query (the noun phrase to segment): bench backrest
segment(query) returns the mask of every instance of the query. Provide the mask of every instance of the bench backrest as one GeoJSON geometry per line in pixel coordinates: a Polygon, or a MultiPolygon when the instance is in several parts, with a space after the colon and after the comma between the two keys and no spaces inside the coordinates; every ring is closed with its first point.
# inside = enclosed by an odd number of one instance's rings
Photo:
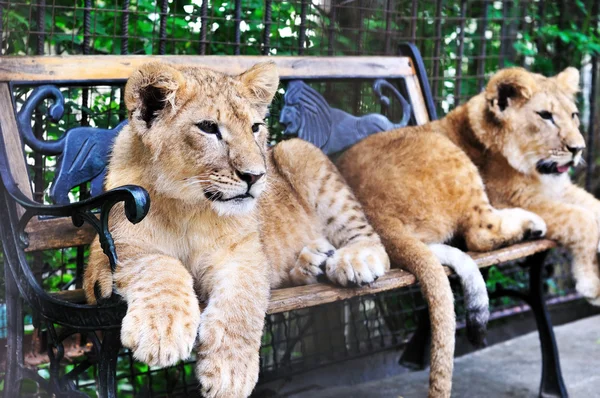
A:
{"type": "MultiPolygon", "coordinates": [[[[147,62],[158,61],[176,64],[205,66],[230,74],[238,74],[256,63],[268,60],[276,63],[286,91],[283,108],[279,119],[285,125],[285,133],[295,134],[314,143],[329,154],[334,154],[369,134],[408,124],[423,124],[436,117],[420,55],[411,44],[404,48],[408,56],[390,57],[277,57],[231,56],[81,56],[59,57],[0,57],[0,133],[9,161],[11,174],[24,194],[32,198],[31,182],[24,154],[24,144],[36,152],[46,155],[57,155],[56,172],[50,195],[55,204],[68,202],[68,192],[79,184],[91,182],[91,195],[101,192],[105,165],[112,141],[125,122],[110,130],[87,127],[77,127],[68,131],[57,141],[44,141],[34,136],[31,127],[33,111],[49,98],[48,116],[56,121],[64,114],[64,99],[59,86],[122,85],[135,69],[147,62]],[[303,81],[372,81],[374,93],[385,107],[390,101],[386,94],[391,96],[391,102],[398,102],[403,111],[401,120],[396,124],[380,114],[371,114],[358,118],[329,106],[321,94],[303,81]],[[17,114],[13,91],[20,86],[35,87],[17,114]]],[[[33,219],[27,227],[29,244],[25,251],[33,251],[76,246],[90,243],[96,234],[91,227],[74,228],[70,219],[55,218],[51,219],[33,219]]]]}

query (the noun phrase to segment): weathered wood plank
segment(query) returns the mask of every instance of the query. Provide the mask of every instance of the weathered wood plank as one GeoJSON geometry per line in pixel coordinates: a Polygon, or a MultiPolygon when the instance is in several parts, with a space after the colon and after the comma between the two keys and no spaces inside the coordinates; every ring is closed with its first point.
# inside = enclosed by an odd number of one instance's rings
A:
{"type": "Polygon", "coordinates": [[[83,289],[76,289],[72,290],[61,291],[54,293],[50,293],[50,295],[58,299],[66,301],[71,303],[78,304],[86,304],[86,300],[85,293],[83,289]]]}
{"type": "MultiPolygon", "coordinates": [[[[296,287],[284,289],[279,289],[272,291],[268,313],[272,314],[339,301],[355,297],[378,293],[412,285],[416,283],[416,278],[408,272],[400,269],[394,269],[368,286],[357,288],[341,288],[323,284],[296,287]]],[[[487,253],[469,253],[478,265],[481,268],[521,258],[556,247],[556,242],[548,240],[541,240],[522,243],[487,253]]],[[[445,266],[446,273],[449,275],[453,272],[445,266]]]]}
{"type": "MultiPolygon", "coordinates": [[[[393,269],[370,285],[358,288],[340,288],[325,284],[319,284],[272,290],[268,313],[272,314],[330,303],[360,296],[379,293],[412,285],[416,283],[416,278],[408,272],[400,269],[393,269]]],[[[469,253],[474,259],[480,268],[484,268],[496,264],[521,258],[556,247],[556,242],[548,240],[538,240],[540,241],[527,242],[518,244],[491,252],[483,253],[469,253]]],[[[85,303],[85,296],[82,289],[56,293],[55,296],[66,301],[81,303],[85,303]]],[[[449,275],[453,272],[445,266],[446,273],[449,275]]]]}
{"type": "Polygon", "coordinates": [[[71,247],[90,244],[96,236],[96,232],[90,225],[86,223],[80,228],[74,226],[70,218],[52,218],[50,219],[34,219],[27,225],[26,229],[29,239],[29,246],[24,250],[28,252],[71,247]]]}
{"type": "MultiPolygon", "coordinates": [[[[10,171],[14,180],[23,193],[30,198],[32,198],[32,191],[23,150],[23,146],[17,125],[10,89],[7,83],[0,83],[0,127],[10,167],[10,171]]],[[[19,206],[18,208],[19,216],[23,214],[24,210],[19,206]]]]}
{"type": "Polygon", "coordinates": [[[368,286],[353,288],[343,288],[325,284],[319,284],[272,290],[268,313],[272,314],[324,304],[340,301],[360,296],[378,293],[412,285],[416,283],[416,278],[408,272],[398,269],[393,269],[368,286]]]}
{"type": "Polygon", "coordinates": [[[281,77],[285,79],[296,78],[312,79],[325,78],[395,78],[414,75],[415,73],[407,57],[360,57],[353,56],[335,57],[292,57],[236,56],[165,56],[131,55],[127,56],[109,55],[96,56],[6,57],[0,57],[0,81],[34,82],[38,81],[85,82],[104,80],[114,81],[127,79],[135,69],[148,62],[159,61],[185,65],[205,66],[231,74],[239,74],[255,63],[268,60],[276,63],[281,77]]]}
{"type": "Polygon", "coordinates": [[[493,251],[484,253],[469,252],[469,255],[473,258],[480,268],[518,259],[527,257],[536,253],[542,252],[558,246],[556,242],[548,239],[544,239],[534,241],[519,243],[508,247],[493,251]]]}
{"type": "Polygon", "coordinates": [[[430,121],[423,94],[418,77],[415,75],[405,79],[406,86],[410,100],[412,104],[415,120],[417,125],[422,125],[427,123],[430,121]]]}

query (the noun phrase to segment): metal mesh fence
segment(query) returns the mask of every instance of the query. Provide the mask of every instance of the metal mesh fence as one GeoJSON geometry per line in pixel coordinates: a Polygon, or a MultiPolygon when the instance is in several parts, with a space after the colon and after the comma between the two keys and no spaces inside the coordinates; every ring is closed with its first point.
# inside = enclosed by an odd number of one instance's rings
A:
{"type": "MultiPolygon", "coordinates": [[[[332,55],[394,55],[400,42],[414,41],[422,52],[438,109],[442,115],[481,89],[490,73],[504,66],[521,65],[549,75],[572,63],[584,71],[584,88],[581,95],[582,119],[592,144],[595,132],[594,112],[596,59],[576,46],[567,46],[558,33],[583,28],[585,24],[597,24],[599,1],[578,1],[574,7],[565,1],[411,0],[345,0],[256,1],[158,0],[52,1],[0,0],[1,55],[75,54],[149,54],[332,55]]],[[[418,312],[425,307],[417,286],[383,294],[268,317],[261,350],[261,381],[269,381],[328,364],[403,346],[416,328],[418,312]]],[[[47,124],[41,110],[35,120],[34,131],[45,138],[56,138],[69,128],[81,125],[113,127],[124,117],[121,86],[63,87],[67,101],[65,116],[59,124],[47,124]]],[[[125,349],[119,358],[118,375],[120,393],[142,396],[173,396],[194,394],[196,385],[192,361],[167,369],[154,369],[133,360],[125,349]]],[[[86,246],[31,254],[30,263],[48,291],[80,287],[80,277],[88,252],[86,246]]],[[[382,111],[370,93],[370,82],[352,83],[315,83],[331,105],[355,114],[382,111]]],[[[568,259],[562,251],[554,250],[549,260],[547,286],[550,300],[559,301],[574,298],[573,282],[568,273],[568,259]]],[[[29,153],[28,160],[36,199],[47,202],[48,183],[52,180],[56,159],[29,153]]],[[[519,289],[527,285],[527,273],[516,263],[488,269],[488,287],[493,291],[497,285],[519,289]]],[[[48,377],[44,327],[31,327],[35,320],[28,319],[28,363],[38,368],[41,376],[48,377]]],[[[64,372],[86,360],[92,338],[77,335],[68,345],[64,372]]],[[[511,299],[492,300],[493,316],[498,317],[523,309],[522,304],[511,299]]],[[[283,99],[278,95],[272,107],[269,122],[274,142],[281,138],[281,129],[277,122],[283,99]]],[[[91,395],[96,391],[93,366],[76,378],[78,387],[91,395]]],[[[594,149],[591,145],[586,177],[591,188],[595,188],[594,149]]],[[[31,88],[16,87],[17,107],[27,96],[31,88]]],[[[460,325],[464,322],[461,296],[457,289],[457,309],[460,325]]],[[[74,200],[86,195],[86,186],[71,191],[74,200]]],[[[2,295],[0,299],[0,342],[4,332],[2,295]]],[[[392,120],[400,120],[397,110],[391,109],[388,115],[392,120]]]]}

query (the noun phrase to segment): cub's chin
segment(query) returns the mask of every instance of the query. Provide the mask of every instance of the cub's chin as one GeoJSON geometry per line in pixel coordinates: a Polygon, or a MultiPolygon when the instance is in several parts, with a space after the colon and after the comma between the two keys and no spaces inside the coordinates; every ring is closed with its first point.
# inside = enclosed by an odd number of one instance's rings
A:
{"type": "Polygon", "coordinates": [[[255,209],[257,200],[256,198],[250,196],[246,197],[236,198],[227,201],[215,200],[211,201],[211,205],[213,210],[220,216],[236,216],[248,214],[252,212],[255,209]]]}

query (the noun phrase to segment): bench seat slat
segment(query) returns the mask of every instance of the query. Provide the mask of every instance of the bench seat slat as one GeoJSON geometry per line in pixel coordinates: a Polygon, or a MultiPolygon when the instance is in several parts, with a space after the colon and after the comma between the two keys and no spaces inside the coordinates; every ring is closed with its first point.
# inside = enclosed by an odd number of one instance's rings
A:
{"type": "Polygon", "coordinates": [[[29,240],[29,246],[24,250],[27,252],[64,248],[90,244],[96,236],[96,232],[91,225],[86,223],[82,227],[78,228],[74,226],[70,218],[55,218],[39,219],[33,218],[26,228],[29,240]]]}
{"type": "MultiPolygon", "coordinates": [[[[100,56],[82,56],[0,57],[0,81],[25,82],[60,82],[65,83],[111,81],[125,81],[135,69],[148,62],[160,61],[177,64],[209,67],[230,74],[239,74],[256,63],[266,61],[264,56],[159,56],[137,55],[122,56],[114,55],[104,55],[100,56]]],[[[356,56],[334,57],[303,57],[279,56],[267,58],[277,64],[281,78],[285,79],[354,78],[385,78],[390,79],[416,75],[409,57],[356,56]]]]}
{"type": "MultiPolygon", "coordinates": [[[[269,304],[268,313],[273,314],[325,304],[343,300],[358,296],[373,294],[396,289],[416,284],[416,278],[408,272],[398,269],[393,269],[371,284],[360,288],[340,288],[325,284],[318,284],[273,290],[269,304]]],[[[481,269],[496,264],[518,259],[556,247],[556,242],[549,240],[537,240],[539,241],[526,242],[486,253],[469,253],[481,269]]],[[[56,298],[75,303],[85,303],[85,296],[82,289],[53,293],[56,298]]],[[[446,273],[449,275],[453,272],[445,266],[446,273]]]]}
{"type": "MultiPolygon", "coordinates": [[[[2,134],[2,139],[6,152],[8,163],[10,166],[10,172],[15,182],[21,190],[24,195],[31,199],[33,197],[26,163],[24,155],[22,142],[17,125],[15,113],[13,111],[13,104],[9,84],[0,82],[0,134],[2,134]]],[[[17,212],[20,217],[25,211],[21,206],[17,206],[17,212]]]]}

